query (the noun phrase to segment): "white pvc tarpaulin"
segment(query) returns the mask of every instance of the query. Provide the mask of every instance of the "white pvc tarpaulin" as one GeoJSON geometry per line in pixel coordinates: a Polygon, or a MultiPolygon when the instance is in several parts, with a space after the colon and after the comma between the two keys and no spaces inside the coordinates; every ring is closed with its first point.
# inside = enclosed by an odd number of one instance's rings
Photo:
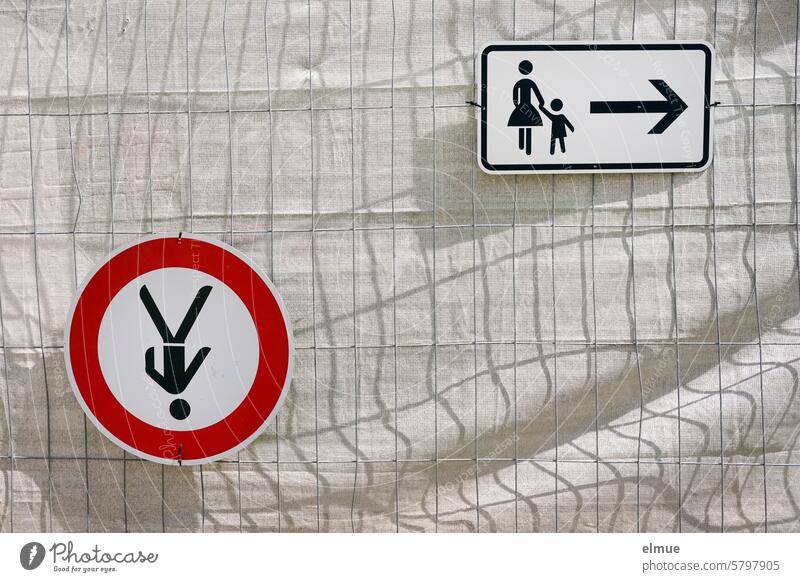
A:
{"type": "Polygon", "coordinates": [[[435,0],[104,1],[1,0],[0,13],[0,530],[4,531],[721,531],[800,530],[800,280],[798,276],[797,137],[797,3],[790,0],[435,0]],[[294,383],[277,422],[250,447],[228,460],[200,467],[164,467],[125,455],[86,421],[67,382],[63,360],[63,325],[76,285],[109,250],[142,234],[167,230],[199,232],[228,241],[265,268],[288,304],[297,345],[294,383]],[[715,162],[700,174],[492,177],[481,173],[475,160],[474,59],[477,49],[490,40],[555,39],[707,40],[716,48],[715,162]]]}

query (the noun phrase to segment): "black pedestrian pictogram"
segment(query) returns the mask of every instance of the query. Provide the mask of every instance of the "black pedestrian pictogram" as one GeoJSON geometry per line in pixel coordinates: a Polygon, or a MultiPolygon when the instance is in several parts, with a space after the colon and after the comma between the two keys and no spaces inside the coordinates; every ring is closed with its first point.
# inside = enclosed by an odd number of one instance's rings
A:
{"type": "MultiPolygon", "coordinates": [[[[551,112],[546,107],[542,106],[542,112],[550,119],[551,123],[550,155],[554,155],[556,141],[560,142],[560,149],[562,153],[566,153],[565,144],[565,139],[567,135],[567,129],[573,132],[576,130],[565,115],[551,112]]],[[[559,99],[555,99],[551,101],[551,109],[556,112],[560,111],[563,107],[563,102],[559,99]]]]}
{"type": "Polygon", "coordinates": [[[532,127],[543,126],[542,119],[532,102],[533,95],[537,99],[539,107],[544,106],[544,99],[537,85],[532,79],[527,77],[534,70],[531,62],[523,59],[518,66],[518,71],[526,77],[519,80],[513,87],[512,98],[515,108],[511,114],[507,126],[512,127],[518,127],[518,139],[519,149],[525,151],[528,156],[532,154],[532,127]]]}
{"type": "MultiPolygon", "coordinates": [[[[520,150],[524,150],[527,156],[532,154],[532,127],[543,126],[543,119],[532,102],[533,96],[537,99],[538,107],[551,122],[550,155],[554,155],[556,140],[560,145],[561,152],[565,153],[565,139],[567,135],[567,127],[571,132],[576,130],[564,114],[554,113],[547,109],[544,98],[535,82],[526,76],[532,74],[533,66],[529,60],[522,60],[518,66],[519,72],[527,77],[521,79],[515,83],[512,93],[512,98],[515,108],[509,118],[508,127],[518,127],[518,145],[520,150]]],[[[551,109],[556,112],[560,111],[563,107],[562,99],[552,99],[551,104],[551,109]]]]}
{"type": "MultiPolygon", "coordinates": [[[[149,377],[170,394],[178,395],[186,389],[210,352],[211,347],[203,347],[196,353],[187,367],[185,352],[185,341],[212,289],[212,286],[203,286],[197,293],[176,333],[172,333],[145,284],[140,291],[140,298],[163,341],[163,351],[164,373],[159,373],[155,368],[155,347],[147,348],[145,355],[145,370],[149,377]]],[[[190,415],[191,407],[186,400],[177,398],[170,405],[170,413],[176,420],[184,420],[190,415]]]]}
{"type": "Polygon", "coordinates": [[[649,79],[650,83],[663,95],[664,99],[656,101],[590,101],[590,113],[594,114],[611,113],[623,114],[628,113],[666,113],[647,134],[661,134],[689,107],[669,86],[664,80],[656,79],[649,79]]]}

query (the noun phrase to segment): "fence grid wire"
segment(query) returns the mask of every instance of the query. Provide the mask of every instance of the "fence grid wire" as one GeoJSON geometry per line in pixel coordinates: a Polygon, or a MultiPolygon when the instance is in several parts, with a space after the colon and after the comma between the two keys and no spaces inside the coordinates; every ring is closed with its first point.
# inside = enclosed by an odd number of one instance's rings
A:
{"type": "Polygon", "coordinates": [[[797,206],[797,2],[771,0],[456,0],[447,3],[430,0],[259,0],[217,3],[210,0],[68,1],[6,0],[0,9],[8,56],[0,64],[0,418],[0,531],[800,531],[800,432],[800,211],[797,206]],[[229,458],[199,467],[165,467],[141,461],[104,440],[75,404],[63,370],[63,319],[72,294],[94,262],[137,234],[181,229],[221,238],[252,256],[277,283],[292,314],[298,364],[290,396],[274,424],[254,444],[229,458]],[[474,54],[484,41],[586,39],[706,39],[717,47],[716,163],[702,175],[487,177],[476,167],[473,108],[474,54]]]}

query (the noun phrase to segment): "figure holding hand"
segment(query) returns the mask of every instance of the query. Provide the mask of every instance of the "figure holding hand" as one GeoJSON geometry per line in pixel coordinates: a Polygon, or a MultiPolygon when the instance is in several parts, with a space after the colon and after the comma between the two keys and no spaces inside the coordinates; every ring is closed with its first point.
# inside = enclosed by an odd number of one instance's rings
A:
{"type": "Polygon", "coordinates": [[[543,125],[542,119],[533,103],[534,96],[540,108],[544,106],[544,100],[535,81],[529,77],[533,70],[533,64],[527,60],[522,60],[518,66],[518,70],[524,76],[513,86],[512,97],[513,103],[515,107],[508,120],[508,127],[518,127],[518,149],[525,151],[526,155],[532,155],[532,128],[543,125]]]}
{"type": "Polygon", "coordinates": [[[560,111],[563,107],[563,102],[559,99],[552,99],[550,106],[553,111],[550,111],[542,105],[539,109],[550,119],[551,123],[550,155],[554,155],[556,140],[559,141],[561,153],[565,153],[565,138],[567,135],[567,129],[574,132],[575,128],[564,114],[554,113],[560,111]]]}

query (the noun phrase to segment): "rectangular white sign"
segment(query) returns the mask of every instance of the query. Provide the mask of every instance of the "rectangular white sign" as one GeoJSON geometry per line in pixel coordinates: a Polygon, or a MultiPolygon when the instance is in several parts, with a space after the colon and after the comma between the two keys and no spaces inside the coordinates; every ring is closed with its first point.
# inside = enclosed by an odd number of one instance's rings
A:
{"type": "Polygon", "coordinates": [[[711,114],[714,52],[712,46],[704,42],[559,42],[535,43],[525,41],[486,45],[480,54],[480,117],[478,125],[478,161],[484,171],[491,173],[658,172],[697,171],[707,168],[712,158],[713,118],[711,114]]]}

